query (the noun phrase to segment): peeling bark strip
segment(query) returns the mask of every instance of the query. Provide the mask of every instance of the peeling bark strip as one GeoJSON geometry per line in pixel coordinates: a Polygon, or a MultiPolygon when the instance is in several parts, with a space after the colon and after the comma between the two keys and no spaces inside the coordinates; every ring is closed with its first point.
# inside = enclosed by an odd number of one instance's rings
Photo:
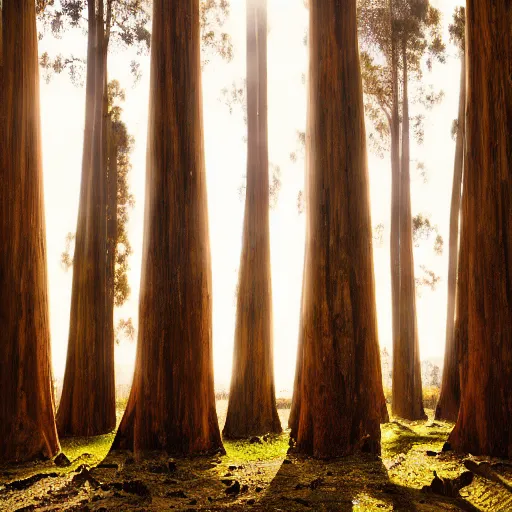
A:
{"type": "Polygon", "coordinates": [[[27,461],[42,456],[53,457],[60,449],[55,425],[52,381],[47,284],[46,241],[43,189],[39,94],[39,73],[35,5],[33,0],[3,0],[2,21],[2,54],[0,72],[0,344],[0,462],[27,461]]]}
{"type": "Polygon", "coordinates": [[[297,388],[294,392],[294,427],[292,433],[298,451],[321,458],[348,455],[360,449],[380,453],[380,423],[386,405],[383,394],[377,331],[367,164],[362,89],[358,51],[356,19],[356,0],[324,0],[310,4],[309,50],[310,54],[308,116],[306,155],[307,229],[304,283],[300,335],[302,339],[302,368],[297,368],[297,388]]]}
{"type": "Polygon", "coordinates": [[[73,268],[73,278],[68,349],[61,401],[57,415],[58,430],[61,435],[86,436],[103,434],[114,430],[116,422],[115,409],[114,348],[113,330],[107,328],[107,263],[105,137],[104,109],[106,61],[105,54],[104,11],[103,0],[91,0],[88,4],[88,32],[86,107],[81,186],[73,268]]]}
{"type": "Polygon", "coordinates": [[[278,433],[282,430],[276,406],[273,364],[272,294],[270,256],[268,151],[267,104],[267,6],[265,0],[247,0],[247,89],[248,149],[247,180],[243,239],[238,290],[234,356],[228,409],[223,437],[239,438],[265,434],[269,432],[278,433]]]}
{"type": "Polygon", "coordinates": [[[512,457],[512,395],[510,391],[512,380],[512,90],[510,86],[512,67],[512,3],[508,0],[468,0],[466,9],[467,87],[467,102],[465,170],[463,197],[465,212],[462,244],[467,244],[467,260],[459,263],[466,266],[468,304],[467,349],[463,355],[461,405],[456,425],[450,437],[453,448],[459,451],[501,457],[512,457]]]}
{"type": "Polygon", "coordinates": [[[223,449],[215,407],[212,352],[211,270],[204,157],[200,60],[199,5],[198,0],[154,0],[151,60],[151,74],[143,256],[140,291],[138,344],[134,380],[127,408],[113,445],[113,449],[128,449],[138,453],[148,450],[162,450],[174,455],[185,455],[223,449]]]}
{"type": "Polygon", "coordinates": [[[461,201],[464,155],[465,124],[466,88],[465,57],[463,52],[461,58],[461,71],[456,146],[450,217],[449,254],[448,285],[448,296],[446,330],[446,339],[443,374],[440,396],[436,409],[435,418],[456,422],[460,403],[459,346],[457,342],[455,317],[456,313],[456,295],[459,242],[459,221],[461,209],[461,201]]]}

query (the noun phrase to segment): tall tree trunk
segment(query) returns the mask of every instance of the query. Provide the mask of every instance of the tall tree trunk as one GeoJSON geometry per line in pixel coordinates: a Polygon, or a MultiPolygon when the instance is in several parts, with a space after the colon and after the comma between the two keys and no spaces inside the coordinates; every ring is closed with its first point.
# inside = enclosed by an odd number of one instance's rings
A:
{"type": "Polygon", "coordinates": [[[380,453],[380,423],[384,401],[377,334],[370,210],[362,89],[358,51],[355,0],[326,0],[310,4],[310,25],[309,38],[310,52],[307,151],[307,218],[306,263],[301,325],[303,340],[302,375],[299,394],[300,400],[295,440],[297,451],[321,458],[327,458],[350,454],[360,449],[380,453]]]}
{"type": "Polygon", "coordinates": [[[107,340],[106,319],[107,304],[106,213],[106,203],[104,151],[104,92],[105,79],[103,0],[89,1],[89,33],[86,96],[86,114],[82,170],[82,180],[74,260],[71,312],[67,360],[61,400],[57,416],[57,423],[60,435],[87,436],[102,434],[114,430],[116,421],[115,409],[114,354],[113,338],[107,340]]]}
{"type": "Polygon", "coordinates": [[[459,408],[460,398],[459,358],[455,341],[455,310],[457,275],[457,268],[459,244],[459,221],[461,206],[462,182],[464,155],[466,82],[465,67],[465,55],[461,54],[461,70],[457,133],[450,217],[449,252],[448,285],[448,299],[446,329],[446,336],[443,375],[440,397],[436,409],[435,418],[456,422],[459,408]]]}
{"type": "MultiPolygon", "coordinates": [[[[399,112],[398,51],[396,37],[392,27],[392,21],[395,17],[394,8],[394,0],[389,0],[391,40],[391,68],[392,90],[392,103],[390,129],[391,139],[391,205],[390,240],[391,285],[392,297],[392,324],[393,360],[400,349],[400,223],[400,136],[399,129],[400,125],[399,112]]],[[[395,387],[395,377],[393,373],[392,393],[394,398],[395,387]]]]}
{"type": "Polygon", "coordinates": [[[46,237],[43,190],[38,51],[35,6],[33,0],[4,0],[0,12],[2,20],[0,66],[0,358],[2,369],[0,376],[0,463],[28,461],[42,456],[51,458],[60,450],[54,414],[47,284],[46,237]]]}
{"type": "Polygon", "coordinates": [[[412,220],[410,190],[410,141],[409,124],[407,43],[405,39],[402,44],[403,80],[402,139],[402,154],[400,176],[400,270],[399,327],[400,331],[396,348],[393,353],[393,390],[392,405],[393,415],[412,420],[427,419],[423,408],[421,374],[418,334],[417,328],[414,268],[412,233],[412,220]]]}
{"type": "Polygon", "coordinates": [[[512,67],[512,5],[508,0],[482,1],[468,0],[466,9],[467,89],[467,111],[464,195],[463,203],[467,200],[467,215],[462,222],[468,226],[464,233],[467,237],[468,316],[467,347],[463,369],[460,411],[449,441],[457,451],[500,457],[512,457],[512,400],[510,390],[512,379],[512,92],[510,86],[510,75],[512,67]]]}
{"type": "Polygon", "coordinates": [[[239,438],[271,432],[278,433],[282,430],[276,406],[273,363],[272,293],[270,259],[269,210],[268,144],[267,111],[267,8],[265,0],[247,0],[247,99],[248,145],[247,180],[243,240],[240,268],[232,375],[226,421],[223,431],[223,438],[239,438]]]}
{"type": "Polygon", "coordinates": [[[212,351],[211,267],[204,155],[200,58],[200,27],[199,4],[196,0],[184,0],[177,2],[154,0],[151,63],[150,97],[143,257],[140,290],[138,344],[134,379],[127,407],[113,445],[113,449],[128,449],[140,454],[146,450],[159,450],[178,455],[185,455],[223,450],[215,407],[212,351]]]}
{"type": "Polygon", "coordinates": [[[115,125],[110,118],[108,121],[108,135],[109,139],[108,150],[107,183],[107,298],[106,325],[107,339],[114,338],[114,325],[113,320],[115,301],[115,271],[118,231],[117,226],[117,182],[118,178],[117,165],[118,148],[117,137],[115,129],[115,125]]]}

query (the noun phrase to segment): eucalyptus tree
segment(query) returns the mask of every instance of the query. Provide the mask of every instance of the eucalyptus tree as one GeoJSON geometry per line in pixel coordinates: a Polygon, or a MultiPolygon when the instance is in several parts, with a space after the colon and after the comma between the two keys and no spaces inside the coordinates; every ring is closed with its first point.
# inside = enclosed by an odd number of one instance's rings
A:
{"type": "MultiPolygon", "coordinates": [[[[431,6],[428,0],[362,0],[359,9],[359,34],[365,50],[362,56],[362,72],[368,107],[367,111],[379,135],[386,141],[389,136],[391,155],[391,175],[392,181],[390,246],[391,262],[393,351],[393,390],[392,409],[394,414],[409,419],[426,419],[423,407],[418,335],[417,331],[413,243],[413,232],[410,193],[410,138],[409,85],[411,80],[421,81],[422,75],[422,62],[426,59],[427,67],[431,67],[434,58],[444,63],[444,47],[440,35],[440,12],[431,6]]],[[[439,101],[439,96],[430,90],[421,95],[424,103],[429,106],[439,101]]],[[[414,118],[413,129],[421,140],[422,137],[421,115],[414,118]]]]}

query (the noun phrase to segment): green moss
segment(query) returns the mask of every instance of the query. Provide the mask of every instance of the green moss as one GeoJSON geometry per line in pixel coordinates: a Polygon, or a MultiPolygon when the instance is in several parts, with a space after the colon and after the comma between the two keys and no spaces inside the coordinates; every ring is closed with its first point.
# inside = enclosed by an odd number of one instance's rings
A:
{"type": "Polygon", "coordinates": [[[234,441],[226,440],[223,441],[226,452],[226,458],[231,462],[237,463],[257,461],[267,461],[284,458],[288,450],[289,434],[286,432],[272,437],[266,442],[262,440],[262,444],[252,444],[247,440],[234,441]]]}
{"type": "Polygon", "coordinates": [[[91,465],[99,463],[106,457],[114,438],[115,433],[110,433],[105,435],[90,437],[83,437],[67,438],[61,439],[61,448],[63,453],[73,462],[73,466],[84,463],[91,465]]]}

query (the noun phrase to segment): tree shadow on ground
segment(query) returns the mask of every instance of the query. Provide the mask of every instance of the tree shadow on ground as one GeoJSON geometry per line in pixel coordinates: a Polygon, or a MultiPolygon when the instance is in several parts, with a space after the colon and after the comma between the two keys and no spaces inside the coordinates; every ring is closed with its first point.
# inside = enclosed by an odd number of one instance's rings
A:
{"type": "Polygon", "coordinates": [[[440,496],[392,483],[380,458],[364,455],[328,461],[322,461],[291,455],[286,459],[290,462],[282,465],[275,477],[256,506],[258,510],[303,511],[307,510],[324,511],[372,511],[383,510],[406,511],[444,511],[453,510],[476,511],[475,507],[461,498],[456,499],[440,496]]]}

